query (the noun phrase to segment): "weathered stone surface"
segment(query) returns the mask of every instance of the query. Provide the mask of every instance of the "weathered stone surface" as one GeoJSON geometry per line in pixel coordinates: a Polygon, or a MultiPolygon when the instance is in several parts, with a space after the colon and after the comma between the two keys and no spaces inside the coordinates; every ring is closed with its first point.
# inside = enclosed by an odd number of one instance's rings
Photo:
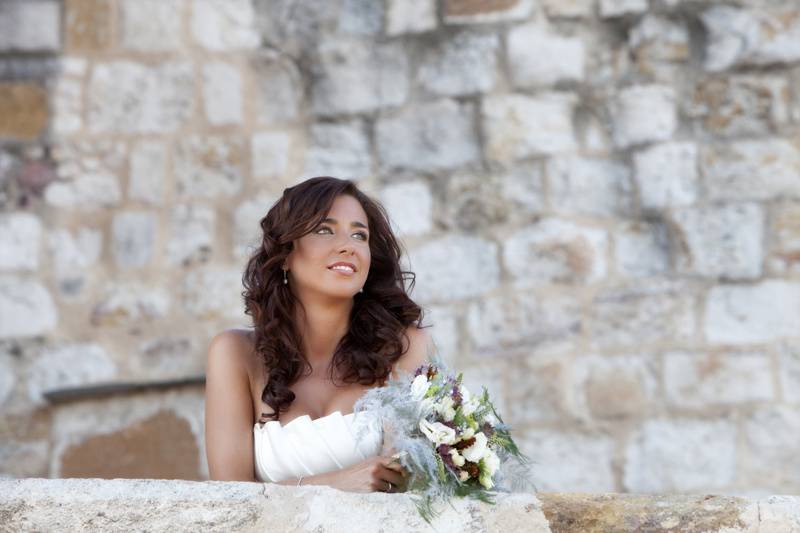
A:
{"type": "Polygon", "coordinates": [[[611,357],[592,355],[578,357],[573,360],[570,383],[573,402],[571,410],[574,414],[584,420],[597,419],[611,419],[645,415],[656,404],[659,385],[658,361],[651,354],[637,354],[611,357]]]}
{"type": "Polygon", "coordinates": [[[671,404],[678,407],[693,408],[775,400],[771,360],[766,353],[739,353],[730,351],[701,353],[677,351],[664,354],[664,378],[666,399],[671,404]]]}
{"type": "Polygon", "coordinates": [[[157,227],[156,215],[151,212],[124,211],[115,213],[112,224],[112,253],[118,267],[125,268],[134,268],[146,266],[152,258],[154,251],[157,227]]]}
{"type": "Polygon", "coordinates": [[[36,270],[39,266],[39,253],[42,229],[40,219],[32,214],[24,212],[13,212],[5,214],[0,214],[0,270],[36,270]]]}
{"type": "Polygon", "coordinates": [[[705,337],[710,343],[729,344],[743,344],[769,342],[785,337],[794,337],[800,327],[800,284],[781,280],[768,280],[750,285],[720,285],[713,287],[709,292],[705,308],[705,337]]]}
{"type": "Polygon", "coordinates": [[[181,289],[181,300],[183,309],[195,317],[206,320],[219,318],[237,321],[236,326],[242,326],[246,323],[240,291],[242,273],[239,268],[222,270],[215,267],[191,271],[184,279],[181,289]]]}
{"type": "Polygon", "coordinates": [[[573,110],[576,100],[572,95],[565,93],[549,93],[534,97],[513,94],[486,97],[482,106],[482,119],[487,138],[485,147],[487,158],[503,162],[533,156],[550,155],[574,150],[577,146],[572,123],[573,110]]]}
{"type": "Polygon", "coordinates": [[[701,151],[700,167],[705,180],[705,187],[710,200],[763,200],[789,196],[793,198],[800,198],[800,181],[797,177],[800,166],[800,148],[797,144],[777,137],[757,140],[744,140],[721,144],[706,145],[701,151]]]}
{"type": "Polygon", "coordinates": [[[693,142],[668,142],[650,146],[633,154],[633,173],[640,196],[641,206],[646,209],[661,209],[693,205],[698,198],[697,147],[693,142]]]}
{"type": "Polygon", "coordinates": [[[648,72],[656,72],[660,62],[683,62],[690,58],[690,40],[688,28],[685,22],[647,13],[631,30],[629,36],[629,45],[641,70],[648,72]]]}
{"type": "Polygon", "coordinates": [[[356,35],[364,35],[371,36],[380,34],[385,16],[385,7],[383,2],[374,2],[370,0],[342,0],[337,26],[338,32],[356,35]]]}
{"type": "Polygon", "coordinates": [[[517,163],[510,169],[499,174],[501,193],[505,206],[509,206],[508,212],[509,218],[526,217],[532,214],[539,214],[544,210],[545,198],[542,166],[537,162],[533,163],[517,163]]]}
{"type": "Polygon", "coordinates": [[[783,394],[783,400],[790,403],[796,403],[800,402],[800,346],[795,342],[790,342],[784,344],[779,347],[779,368],[781,389],[783,394]]]}
{"type": "Polygon", "coordinates": [[[595,0],[543,0],[541,3],[548,16],[555,17],[565,17],[569,18],[586,17],[592,16],[594,12],[595,0]]]}
{"type": "Polygon", "coordinates": [[[544,357],[530,356],[514,361],[514,370],[507,374],[507,382],[506,396],[508,407],[508,415],[503,418],[513,427],[521,427],[532,424],[560,421],[565,416],[566,394],[563,385],[565,381],[566,366],[563,360],[557,357],[544,357]]]}
{"type": "Polygon", "coordinates": [[[209,123],[213,125],[240,124],[243,119],[243,104],[242,81],[239,71],[236,66],[225,62],[209,62],[203,65],[203,98],[205,114],[209,123]]]}
{"type": "Polygon", "coordinates": [[[217,51],[249,50],[257,48],[260,43],[259,37],[255,27],[255,13],[252,2],[248,0],[198,0],[192,2],[191,32],[195,42],[206,49],[217,51]]]}
{"type": "Polygon", "coordinates": [[[795,6],[777,4],[766,8],[750,9],[724,5],[712,6],[700,15],[700,19],[708,33],[705,54],[705,68],[711,71],[721,71],[737,65],[763,65],[796,61],[800,60],[800,18],[795,6]]]}
{"type": "Polygon", "coordinates": [[[214,235],[216,224],[216,217],[214,209],[208,206],[201,205],[180,204],[173,207],[171,218],[171,236],[166,250],[169,262],[174,265],[188,266],[194,264],[207,262],[213,250],[214,235]]]}
{"type": "Polygon", "coordinates": [[[581,81],[584,76],[584,45],[580,38],[562,36],[539,24],[533,23],[515,27],[510,30],[507,39],[509,71],[514,86],[520,88],[547,86],[563,81],[581,81]]]}
{"type": "Polygon", "coordinates": [[[112,43],[112,29],[114,22],[114,13],[111,0],[64,0],[65,49],[76,52],[104,50],[110,47],[112,43]]]}
{"type": "Polygon", "coordinates": [[[800,417],[796,408],[785,405],[765,405],[752,412],[744,421],[743,427],[745,436],[745,457],[743,469],[749,479],[758,480],[765,486],[790,487],[795,483],[797,472],[800,472],[800,458],[795,451],[795,444],[800,433],[800,417]]]}
{"type": "Polygon", "coordinates": [[[1,407],[14,392],[17,381],[14,362],[10,353],[4,351],[0,351],[0,405],[1,407]]]}
{"type": "Polygon", "coordinates": [[[173,131],[185,124],[192,115],[194,102],[194,84],[192,66],[185,62],[161,63],[151,67],[125,60],[119,60],[106,63],[99,63],[94,66],[88,88],[88,127],[95,133],[111,132],[130,133],[165,133],[173,131]]]}
{"type": "Polygon", "coordinates": [[[44,393],[51,390],[107,382],[115,378],[118,372],[117,365],[100,345],[92,343],[85,344],[79,343],[74,343],[49,347],[43,350],[29,366],[26,370],[25,376],[29,399],[35,404],[46,404],[44,393]]]}
{"type": "Polygon", "coordinates": [[[589,312],[585,324],[590,345],[597,348],[632,348],[639,349],[644,346],[665,342],[676,343],[686,343],[694,338],[696,327],[694,312],[695,298],[692,293],[680,284],[650,282],[646,285],[606,289],[598,294],[588,308],[589,312]]]}
{"type": "Polygon", "coordinates": [[[475,348],[478,352],[505,350],[521,347],[534,348],[541,345],[551,345],[576,339],[581,331],[581,319],[578,302],[568,296],[555,297],[542,295],[537,293],[516,291],[510,294],[488,297],[470,304],[466,311],[467,330],[475,348]]]}
{"type": "Polygon", "coordinates": [[[533,479],[537,492],[615,492],[615,484],[612,466],[615,445],[612,439],[605,435],[580,433],[575,431],[561,431],[546,429],[523,431],[517,438],[520,445],[535,455],[536,466],[534,466],[533,479]]]}
{"type": "Polygon", "coordinates": [[[686,208],[673,211],[671,216],[674,238],[678,240],[676,266],[679,272],[726,279],[753,279],[761,276],[764,254],[762,241],[765,223],[765,215],[760,205],[753,203],[743,203],[697,208],[686,208]]]}
{"type": "Polygon", "coordinates": [[[496,83],[497,59],[500,43],[498,36],[491,34],[475,34],[467,32],[460,32],[436,42],[434,47],[425,51],[418,70],[418,81],[423,88],[436,95],[449,96],[465,95],[490,91],[496,83]]]}
{"type": "Polygon", "coordinates": [[[282,132],[263,132],[252,135],[251,144],[251,175],[255,178],[274,178],[283,176],[288,169],[291,141],[290,135],[282,132]]]}
{"type": "Polygon", "coordinates": [[[127,282],[114,285],[109,285],[92,310],[90,318],[91,324],[97,326],[117,326],[140,323],[164,318],[169,310],[170,304],[169,294],[161,288],[151,287],[139,282],[127,282]]]}
{"type": "MultiPolygon", "coordinates": [[[[460,314],[457,309],[446,306],[429,306],[424,311],[423,324],[433,326],[429,330],[433,343],[432,353],[437,354],[449,368],[464,369],[465,375],[463,383],[471,392],[475,379],[468,379],[468,373],[482,382],[485,375],[484,368],[474,371],[465,368],[465,355],[461,345],[463,337],[460,332],[460,314]]],[[[495,374],[501,374],[502,370],[495,368],[495,374]]],[[[481,391],[480,386],[478,382],[475,392],[481,391]]]]}
{"type": "Polygon", "coordinates": [[[618,148],[625,148],[647,142],[668,140],[672,136],[677,127],[676,96],[673,88],[665,85],[653,85],[632,86],[621,90],[617,95],[611,107],[611,115],[613,122],[613,136],[615,144],[618,148]]]}
{"type": "Polygon", "coordinates": [[[685,492],[690,491],[722,489],[733,481],[736,473],[736,428],[731,420],[724,418],[717,420],[675,419],[656,419],[645,421],[632,435],[625,455],[624,486],[626,490],[637,492],[679,491],[685,492]]]}
{"type": "Polygon", "coordinates": [[[51,94],[51,128],[53,133],[60,135],[72,134],[80,131],[83,126],[83,84],[79,80],[62,77],[57,80],[55,88],[51,94]]]}
{"type": "Polygon", "coordinates": [[[608,244],[607,232],[602,229],[582,226],[569,222],[553,218],[546,218],[531,226],[525,227],[507,237],[503,247],[503,257],[505,266],[512,274],[519,284],[556,283],[588,283],[605,278],[607,271],[606,257],[608,244]]]}
{"type": "Polygon", "coordinates": [[[74,232],[59,228],[51,231],[48,236],[48,251],[58,286],[60,297],[67,299],[73,299],[81,296],[87,282],[90,278],[91,267],[95,265],[100,255],[102,248],[102,233],[98,230],[87,228],[81,228],[74,232]]]}
{"type": "Polygon", "coordinates": [[[52,182],[45,190],[45,199],[49,205],[64,208],[82,208],[87,209],[116,206],[120,203],[122,195],[118,180],[116,176],[103,173],[90,173],[72,180],[52,182]]]}
{"type": "Polygon", "coordinates": [[[205,358],[200,356],[206,346],[198,339],[179,336],[166,336],[152,339],[140,343],[136,352],[128,361],[127,369],[129,373],[137,379],[146,380],[163,380],[171,378],[183,378],[204,373],[205,358]]]}
{"type": "Polygon", "coordinates": [[[642,277],[653,276],[666,273],[670,270],[670,246],[668,230],[665,224],[660,223],[635,221],[622,224],[613,234],[614,244],[614,256],[616,271],[627,277],[642,277]]]}
{"type": "Polygon", "coordinates": [[[402,183],[392,184],[382,189],[380,195],[380,199],[387,211],[390,218],[397,230],[399,236],[424,235],[432,230],[432,210],[433,200],[429,186],[423,180],[416,180],[402,183]]]}
{"type": "Polygon", "coordinates": [[[404,49],[399,42],[374,45],[370,43],[352,40],[327,40],[320,44],[316,60],[313,66],[314,84],[312,88],[312,109],[316,114],[324,116],[375,111],[381,108],[398,106],[406,101],[408,90],[408,60],[404,49]]]}
{"type": "Polygon", "coordinates": [[[48,453],[50,448],[49,443],[45,438],[31,441],[22,441],[9,438],[0,443],[0,468],[3,473],[0,478],[47,478],[48,453]]]}
{"type": "Polygon", "coordinates": [[[446,228],[459,229],[470,233],[479,231],[485,228],[505,223],[508,219],[508,204],[505,200],[503,184],[504,176],[500,174],[486,174],[469,170],[456,173],[450,176],[447,181],[443,196],[442,208],[437,210],[437,222],[446,228]]]}
{"type": "Polygon", "coordinates": [[[497,245],[482,238],[453,235],[429,242],[408,252],[412,268],[403,268],[416,272],[416,283],[413,297],[425,302],[438,301],[452,301],[482,294],[494,288],[499,284],[500,270],[497,259],[497,245]]]}
{"type": "Polygon", "coordinates": [[[58,317],[57,310],[48,290],[39,282],[10,276],[0,276],[0,339],[5,338],[30,337],[47,334],[56,327],[58,317]]]}
{"type": "Polygon", "coordinates": [[[391,36],[409,33],[419,33],[434,29],[437,24],[436,6],[437,2],[434,0],[388,0],[386,12],[386,33],[391,36]]]}
{"type": "Polygon", "coordinates": [[[741,75],[726,77],[714,77],[699,83],[695,91],[691,109],[692,115],[701,120],[704,128],[711,133],[718,136],[731,137],[746,135],[765,135],[789,121],[791,100],[788,82],[783,77],[763,75],[741,75]]]}
{"type": "Polygon", "coordinates": [[[365,125],[361,119],[346,123],[337,123],[333,124],[323,123],[316,124],[311,127],[309,145],[306,154],[304,175],[309,177],[327,175],[358,180],[370,175],[372,168],[372,159],[370,145],[365,125]]]}
{"type": "Polygon", "coordinates": [[[769,247],[768,268],[770,272],[781,275],[800,271],[800,205],[796,202],[785,202],[773,206],[770,214],[769,235],[768,243],[769,247]]]}
{"type": "Polygon", "coordinates": [[[254,247],[260,246],[263,233],[260,227],[260,221],[267,213],[277,198],[269,194],[261,193],[252,198],[239,204],[234,213],[234,233],[233,240],[235,257],[242,259],[247,257],[254,247]]]}
{"type": "Polygon", "coordinates": [[[123,47],[129,50],[149,52],[168,51],[173,51],[181,47],[182,21],[183,17],[182,3],[178,0],[143,0],[135,2],[124,2],[120,4],[120,25],[121,43],[123,47]]]}
{"type": "Polygon", "coordinates": [[[394,169],[404,168],[423,171],[438,170],[457,167],[478,160],[480,155],[473,119],[474,107],[468,103],[460,104],[451,100],[440,100],[430,103],[419,104],[399,113],[382,117],[377,122],[375,128],[376,146],[382,171],[389,172],[394,169]]]}
{"type": "Polygon", "coordinates": [[[44,88],[32,83],[0,82],[0,138],[4,137],[21,140],[28,140],[35,139],[44,133],[47,124],[49,113],[48,109],[47,94],[44,88]]]}
{"type": "Polygon", "coordinates": [[[449,24],[464,24],[491,23],[505,21],[525,20],[531,15],[535,6],[533,0],[445,0],[444,5],[444,23],[449,24]]]}
{"type": "Polygon", "coordinates": [[[293,120],[298,116],[303,93],[301,76],[296,65],[284,56],[269,52],[263,52],[256,56],[252,64],[252,69],[254,73],[256,91],[254,97],[256,113],[256,119],[259,125],[268,126],[293,120]]]}
{"type": "Polygon", "coordinates": [[[164,202],[167,189],[167,165],[168,151],[167,147],[163,142],[155,141],[140,141],[132,146],[129,158],[128,185],[128,199],[144,202],[151,205],[160,205],[164,202]]]}
{"type": "Polygon", "coordinates": [[[193,136],[177,143],[174,156],[174,172],[177,179],[177,191],[180,198],[216,198],[220,196],[233,196],[241,190],[243,184],[242,155],[244,150],[240,139],[227,137],[207,137],[193,136]]]}
{"type": "Polygon", "coordinates": [[[648,0],[599,0],[599,12],[602,17],[617,17],[625,15],[645,12],[648,8],[648,0]]]}
{"type": "Polygon", "coordinates": [[[39,52],[44,51],[57,51],[60,47],[61,43],[59,2],[51,0],[10,0],[0,4],[0,50],[5,51],[39,52]]]}
{"type": "Polygon", "coordinates": [[[546,170],[549,179],[551,208],[557,212],[605,216],[624,215],[630,212],[633,199],[630,173],[626,164],[612,160],[596,158],[585,158],[573,156],[552,157],[547,163],[546,170]]]}

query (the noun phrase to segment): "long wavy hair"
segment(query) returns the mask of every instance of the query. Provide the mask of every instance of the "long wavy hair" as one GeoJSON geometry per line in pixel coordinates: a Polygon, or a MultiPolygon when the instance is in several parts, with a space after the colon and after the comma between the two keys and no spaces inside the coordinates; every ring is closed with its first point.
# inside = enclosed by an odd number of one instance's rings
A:
{"type": "Polygon", "coordinates": [[[253,320],[256,353],[262,361],[268,377],[261,396],[263,402],[273,408],[273,413],[262,413],[260,417],[276,420],[288,409],[295,396],[289,388],[310,366],[303,352],[301,339],[295,323],[295,308],[299,303],[283,280],[282,267],[296,240],[309,233],[320,224],[339,195],[350,195],[358,201],[366,213],[370,230],[369,242],[371,257],[369,272],[363,291],[355,295],[347,332],[336,346],[330,369],[331,380],[337,377],[345,383],[384,384],[394,364],[404,352],[402,341],[407,327],[412,324],[422,328],[423,310],[407,294],[405,282],[410,279],[409,292],[414,288],[415,275],[400,268],[401,247],[393,233],[384,207],[358,189],[352,181],[324,176],[311,178],[286,190],[259,223],[263,232],[261,245],[249,258],[243,277],[245,313],[253,320]]]}

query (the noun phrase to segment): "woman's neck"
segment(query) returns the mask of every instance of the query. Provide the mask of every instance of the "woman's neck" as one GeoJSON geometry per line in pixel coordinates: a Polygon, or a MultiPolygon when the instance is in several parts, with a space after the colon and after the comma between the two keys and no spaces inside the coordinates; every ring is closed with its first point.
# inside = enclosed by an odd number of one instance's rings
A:
{"type": "Polygon", "coordinates": [[[354,302],[350,300],[340,304],[305,302],[302,307],[297,307],[297,321],[305,355],[312,367],[312,372],[316,374],[319,371],[327,373],[328,368],[333,358],[333,354],[339,342],[348,331],[350,315],[354,302]]]}

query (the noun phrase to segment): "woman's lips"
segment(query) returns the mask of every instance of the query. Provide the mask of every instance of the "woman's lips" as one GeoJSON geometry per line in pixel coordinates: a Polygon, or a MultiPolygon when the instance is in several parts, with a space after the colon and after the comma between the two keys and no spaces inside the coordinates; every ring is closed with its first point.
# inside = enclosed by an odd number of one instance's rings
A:
{"type": "Polygon", "coordinates": [[[347,277],[351,277],[355,275],[355,272],[350,271],[345,269],[341,269],[329,268],[328,270],[333,272],[347,277]]]}

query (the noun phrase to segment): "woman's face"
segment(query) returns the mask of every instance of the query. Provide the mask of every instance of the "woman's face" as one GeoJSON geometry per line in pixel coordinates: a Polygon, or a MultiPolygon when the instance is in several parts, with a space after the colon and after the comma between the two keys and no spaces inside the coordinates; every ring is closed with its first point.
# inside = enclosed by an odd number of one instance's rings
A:
{"type": "Polygon", "coordinates": [[[294,241],[294,246],[286,261],[289,272],[289,284],[296,297],[305,293],[316,293],[334,297],[351,298],[364,286],[369,272],[371,258],[369,242],[370,235],[366,213],[356,199],[348,194],[336,197],[324,221],[309,233],[294,241]]]}

